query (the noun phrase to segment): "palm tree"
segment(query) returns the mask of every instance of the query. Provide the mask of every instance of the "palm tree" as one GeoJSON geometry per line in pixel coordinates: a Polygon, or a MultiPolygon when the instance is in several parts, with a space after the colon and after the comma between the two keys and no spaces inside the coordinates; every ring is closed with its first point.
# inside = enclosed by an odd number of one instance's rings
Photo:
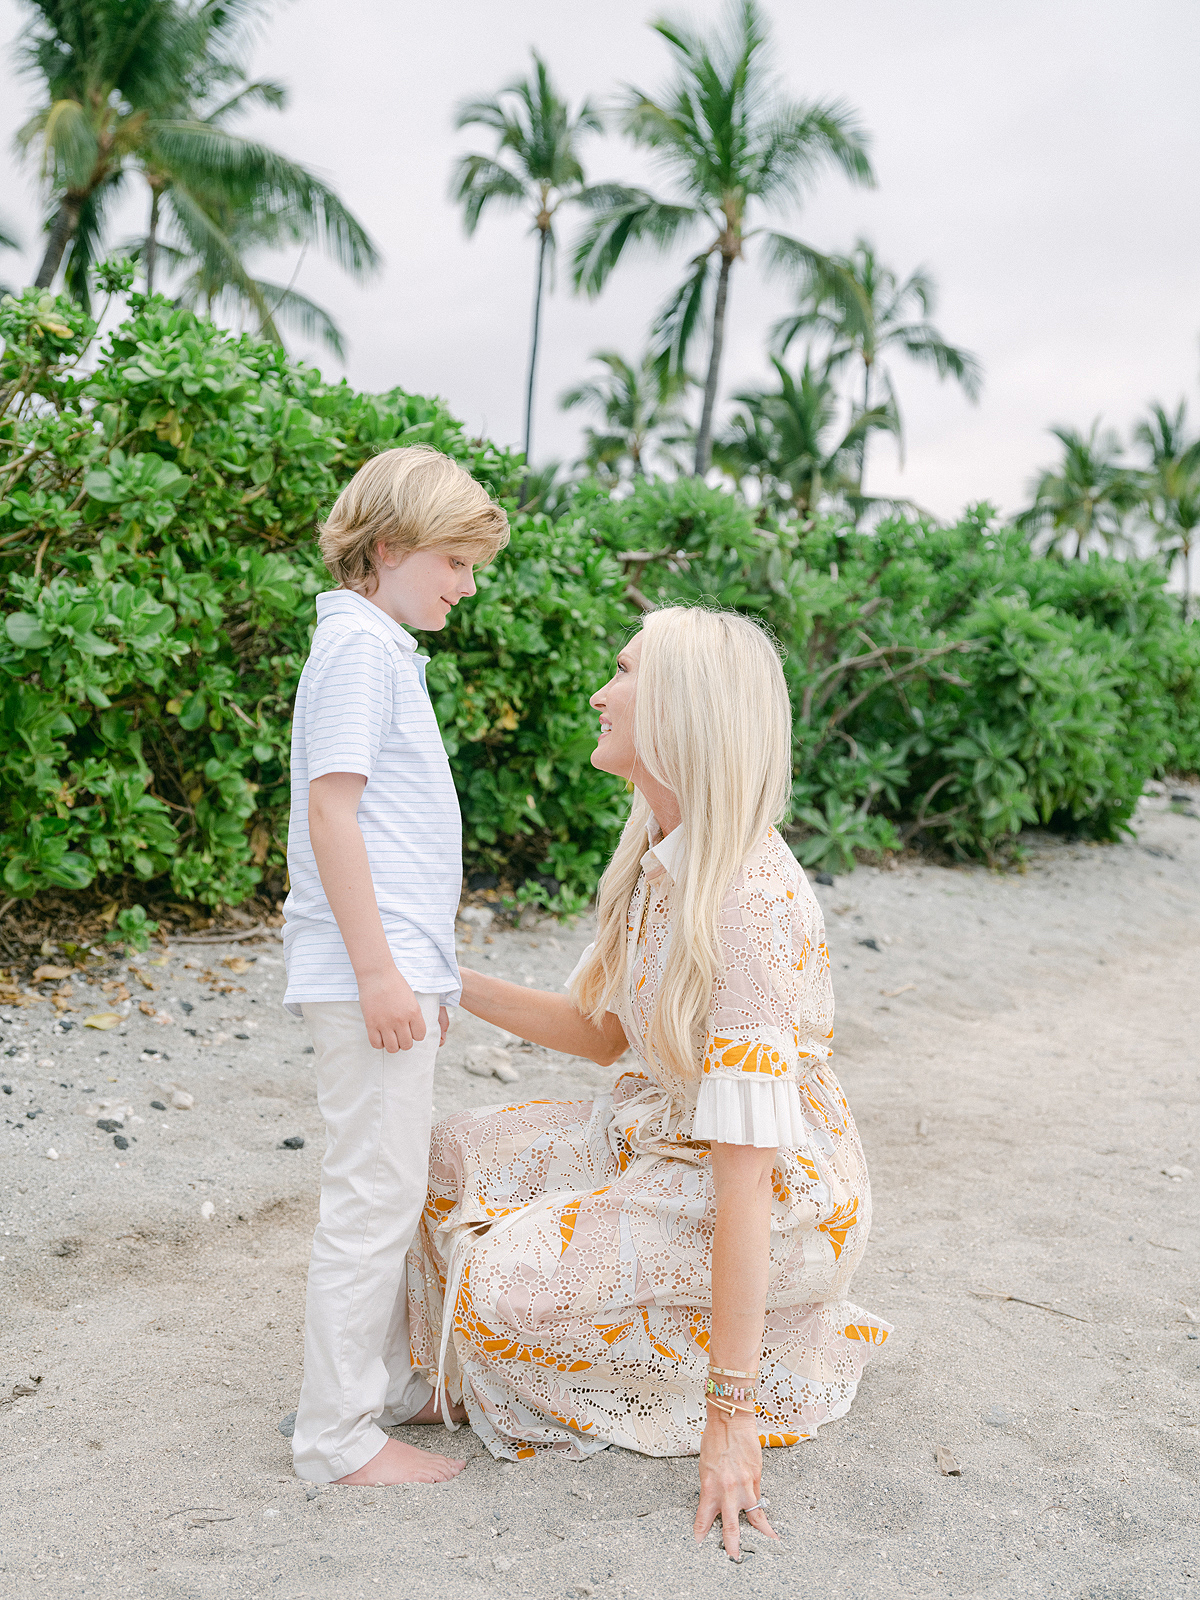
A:
{"type": "MultiPolygon", "coordinates": [[[[902,421],[892,377],[882,359],[891,349],[935,370],[940,379],[955,378],[971,401],[978,399],[982,377],[981,365],[972,353],[948,343],[929,319],[935,307],[936,287],[928,272],[920,268],[901,283],[894,271],[879,262],[871,244],[860,237],[850,257],[832,257],[838,274],[831,280],[818,263],[804,268],[800,309],[779,322],[773,332],[782,354],[799,334],[818,330],[830,336],[829,365],[835,368],[854,359],[862,364],[861,399],[855,403],[863,414],[873,407],[873,380],[878,378],[896,420],[898,437],[902,439],[902,421]],[[846,296],[846,280],[851,279],[860,292],[855,296],[846,296]]],[[[864,434],[860,447],[859,493],[863,491],[867,438],[864,434]]]]}
{"type": "Polygon", "coordinates": [[[533,51],[533,76],[507,84],[495,99],[464,102],[455,121],[459,130],[476,124],[493,130],[498,138],[495,158],[477,154],[461,157],[452,180],[452,197],[463,204],[466,233],[473,235],[485,210],[494,204],[509,206],[525,204],[531,208],[538,241],[535,296],[526,392],[524,451],[527,465],[530,461],[534,390],[546,265],[556,250],[555,217],[562,206],[579,201],[585,192],[583,169],[577,152],[583,135],[602,131],[600,114],[586,100],[572,118],[568,104],[558,95],[543,58],[533,51]]]}
{"type": "Polygon", "coordinates": [[[797,380],[777,357],[771,357],[780,384],[777,391],[749,390],[734,397],[744,409],[734,414],[727,432],[717,441],[714,454],[718,465],[737,479],[756,478],[764,498],[803,517],[811,515],[824,497],[855,497],[857,486],[855,467],[857,453],[871,430],[897,431],[898,423],[890,403],[855,413],[845,430],[837,429],[839,401],[829,369],[817,370],[807,357],[797,380]]]}
{"type": "Polygon", "coordinates": [[[653,329],[658,351],[671,372],[685,371],[690,346],[707,319],[711,330],[702,414],[696,440],[694,471],[701,476],[708,470],[732,268],[751,239],[762,238],[767,265],[819,265],[837,282],[837,265],[799,240],[761,227],[747,228],[753,207],[797,200],[817,170],[831,160],[855,181],[872,182],[864,135],[841,102],[798,103],[780,96],[769,69],[767,26],[756,0],[736,0],[724,35],[707,40],[672,22],[653,24],[675,53],[676,77],[661,100],[632,87],[625,98],[623,128],[635,143],[652,151],[677,187],[677,199],[663,202],[643,190],[617,185],[596,186],[585,199],[594,214],[575,248],[575,284],[591,296],[598,293],[629,245],[645,243],[665,251],[701,227],[707,234],[687,276],[659,315],[653,329]]]}
{"type": "Polygon", "coordinates": [[[1113,551],[1124,538],[1125,519],[1139,499],[1136,478],[1121,464],[1121,446],[1116,434],[1109,430],[1101,433],[1098,418],[1086,436],[1076,429],[1060,426],[1049,430],[1064,448],[1059,468],[1044,469],[1030,484],[1034,503],[1017,517],[1017,525],[1033,533],[1051,528],[1050,549],[1074,539],[1073,557],[1080,558],[1088,541],[1096,535],[1113,551]]]}
{"type": "Polygon", "coordinates": [[[1150,419],[1139,424],[1135,431],[1135,441],[1145,447],[1150,461],[1142,479],[1147,511],[1160,549],[1167,554],[1170,565],[1178,555],[1182,563],[1182,610],[1185,623],[1190,612],[1190,577],[1191,557],[1200,527],[1200,439],[1187,439],[1186,406],[1181,400],[1173,417],[1158,402],[1152,406],[1150,419]]]}
{"type": "Polygon", "coordinates": [[[587,428],[585,462],[591,470],[618,478],[626,464],[634,478],[645,475],[647,457],[658,447],[670,448],[685,441],[686,423],[678,401],[691,380],[685,375],[671,374],[648,352],[636,367],[615,351],[596,352],[591,359],[606,369],[598,378],[565,392],[559,400],[563,410],[585,407],[600,415],[604,429],[587,428]]]}
{"type": "Polygon", "coordinates": [[[202,0],[185,7],[172,0],[25,0],[35,13],[22,45],[25,69],[44,83],[45,102],[17,135],[23,150],[38,149],[51,203],[49,238],[35,284],[49,287],[70,244],[66,285],[78,298],[87,299],[87,268],[96,256],[108,207],[133,169],[143,172],[151,188],[150,223],[144,255],[150,288],[154,280],[160,210],[165,204],[186,235],[185,214],[213,251],[236,257],[232,240],[210,219],[215,201],[231,210],[287,212],[296,237],[324,244],[346,270],[358,276],[378,266],[378,254],[364,229],[325,183],[272,149],[229,131],[228,120],[253,102],[282,106],[285,92],[276,84],[249,81],[241,63],[246,23],[261,9],[260,0],[202,0]],[[235,83],[234,93],[214,103],[219,91],[235,83]]]}

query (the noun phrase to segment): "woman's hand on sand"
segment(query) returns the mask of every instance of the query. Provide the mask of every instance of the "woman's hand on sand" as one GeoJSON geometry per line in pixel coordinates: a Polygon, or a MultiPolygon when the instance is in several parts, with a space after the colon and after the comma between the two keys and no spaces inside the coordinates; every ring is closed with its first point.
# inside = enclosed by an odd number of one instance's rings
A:
{"type": "Polygon", "coordinates": [[[694,1529],[696,1543],[702,1542],[719,1515],[721,1519],[724,1548],[731,1559],[740,1561],[739,1515],[744,1511],[750,1523],[756,1530],[772,1538],[778,1538],[762,1508],[751,1510],[761,1500],[761,1477],[762,1455],[756,1417],[748,1415],[729,1417],[710,1407],[699,1456],[700,1498],[694,1529]]]}
{"type": "Polygon", "coordinates": [[[425,1038],[426,1026],[419,1002],[406,980],[393,964],[392,969],[358,975],[359,1001],[372,1048],[392,1052],[410,1050],[414,1043],[425,1038]]]}

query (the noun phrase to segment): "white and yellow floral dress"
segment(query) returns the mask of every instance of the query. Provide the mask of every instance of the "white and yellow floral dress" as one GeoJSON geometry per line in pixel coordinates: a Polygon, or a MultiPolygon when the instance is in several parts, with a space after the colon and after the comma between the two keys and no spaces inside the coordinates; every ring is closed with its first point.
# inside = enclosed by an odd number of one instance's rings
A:
{"type": "Polygon", "coordinates": [[[641,1069],[623,1073],[610,1093],[585,1102],[540,1101],[455,1115],[434,1128],[427,1206],[407,1264],[413,1361],[433,1374],[441,1368],[453,1399],[461,1392],[473,1428],[497,1458],[521,1459],[547,1448],[582,1458],[612,1443],[653,1456],[697,1453],[704,1425],[715,1207],[709,1144],[714,1140],[774,1147],[771,1263],[759,1387],[762,1444],[790,1445],[848,1410],[867,1361],[891,1330],[845,1297],[868,1238],[870,1199],[865,1161],[853,1119],[829,1063],[834,1001],[821,913],[806,878],[774,828],[741,869],[724,900],[718,926],[725,966],[715,985],[698,1082],[681,1089],[660,1078],[644,1044],[670,933],[671,866],[683,839],[679,829],[647,850],[628,916],[629,985],[618,1012],[641,1069]]]}

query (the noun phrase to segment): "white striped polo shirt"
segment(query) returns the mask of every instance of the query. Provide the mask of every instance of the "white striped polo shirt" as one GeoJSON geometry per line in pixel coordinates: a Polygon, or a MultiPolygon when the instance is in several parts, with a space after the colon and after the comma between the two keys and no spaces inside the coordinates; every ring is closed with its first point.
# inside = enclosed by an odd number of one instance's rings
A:
{"type": "Polygon", "coordinates": [[[367,779],[356,817],[365,841],[375,894],[388,943],[397,966],[414,991],[438,994],[444,1003],[455,1003],[461,991],[454,944],[454,923],[461,890],[461,821],[458,801],[436,718],[425,684],[424,663],[411,636],[379,607],[352,591],[336,590],[316,596],[318,623],[298,687],[293,716],[291,755],[291,805],[287,856],[291,887],[285,905],[284,951],[288,980],[283,1006],[298,1015],[302,1003],[357,1000],[359,991],[349,956],[320,881],[308,829],[309,782],[332,772],[353,772],[367,779]]]}

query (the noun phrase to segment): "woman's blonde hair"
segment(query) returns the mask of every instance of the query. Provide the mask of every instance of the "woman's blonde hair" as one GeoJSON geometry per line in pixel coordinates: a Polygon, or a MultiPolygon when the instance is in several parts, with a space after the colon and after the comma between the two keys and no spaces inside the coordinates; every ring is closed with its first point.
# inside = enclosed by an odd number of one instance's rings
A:
{"type": "MultiPolygon", "coordinates": [[[[699,607],[673,607],[650,613],[643,625],[634,716],[634,746],[641,764],[679,801],[683,842],[672,877],[670,942],[647,1041],[652,1057],[670,1074],[683,1081],[698,1077],[705,1020],[721,964],[716,925],[721,903],[743,861],[788,810],[792,773],[790,704],[779,655],[766,631],[741,615],[699,607]]],[[[639,873],[652,808],[636,788],[630,816],[598,892],[599,930],[593,955],[574,983],[571,995],[583,1013],[598,1021],[626,982],[626,915],[639,873]]]]}
{"type": "Polygon", "coordinates": [[[437,546],[472,552],[473,561],[488,563],[509,540],[508,517],[474,478],[451,458],[428,445],[416,445],[386,450],[368,460],[340,493],[326,521],[319,528],[319,548],[329,572],[342,587],[370,594],[377,585],[377,548],[381,539],[391,555],[437,546]]]}

